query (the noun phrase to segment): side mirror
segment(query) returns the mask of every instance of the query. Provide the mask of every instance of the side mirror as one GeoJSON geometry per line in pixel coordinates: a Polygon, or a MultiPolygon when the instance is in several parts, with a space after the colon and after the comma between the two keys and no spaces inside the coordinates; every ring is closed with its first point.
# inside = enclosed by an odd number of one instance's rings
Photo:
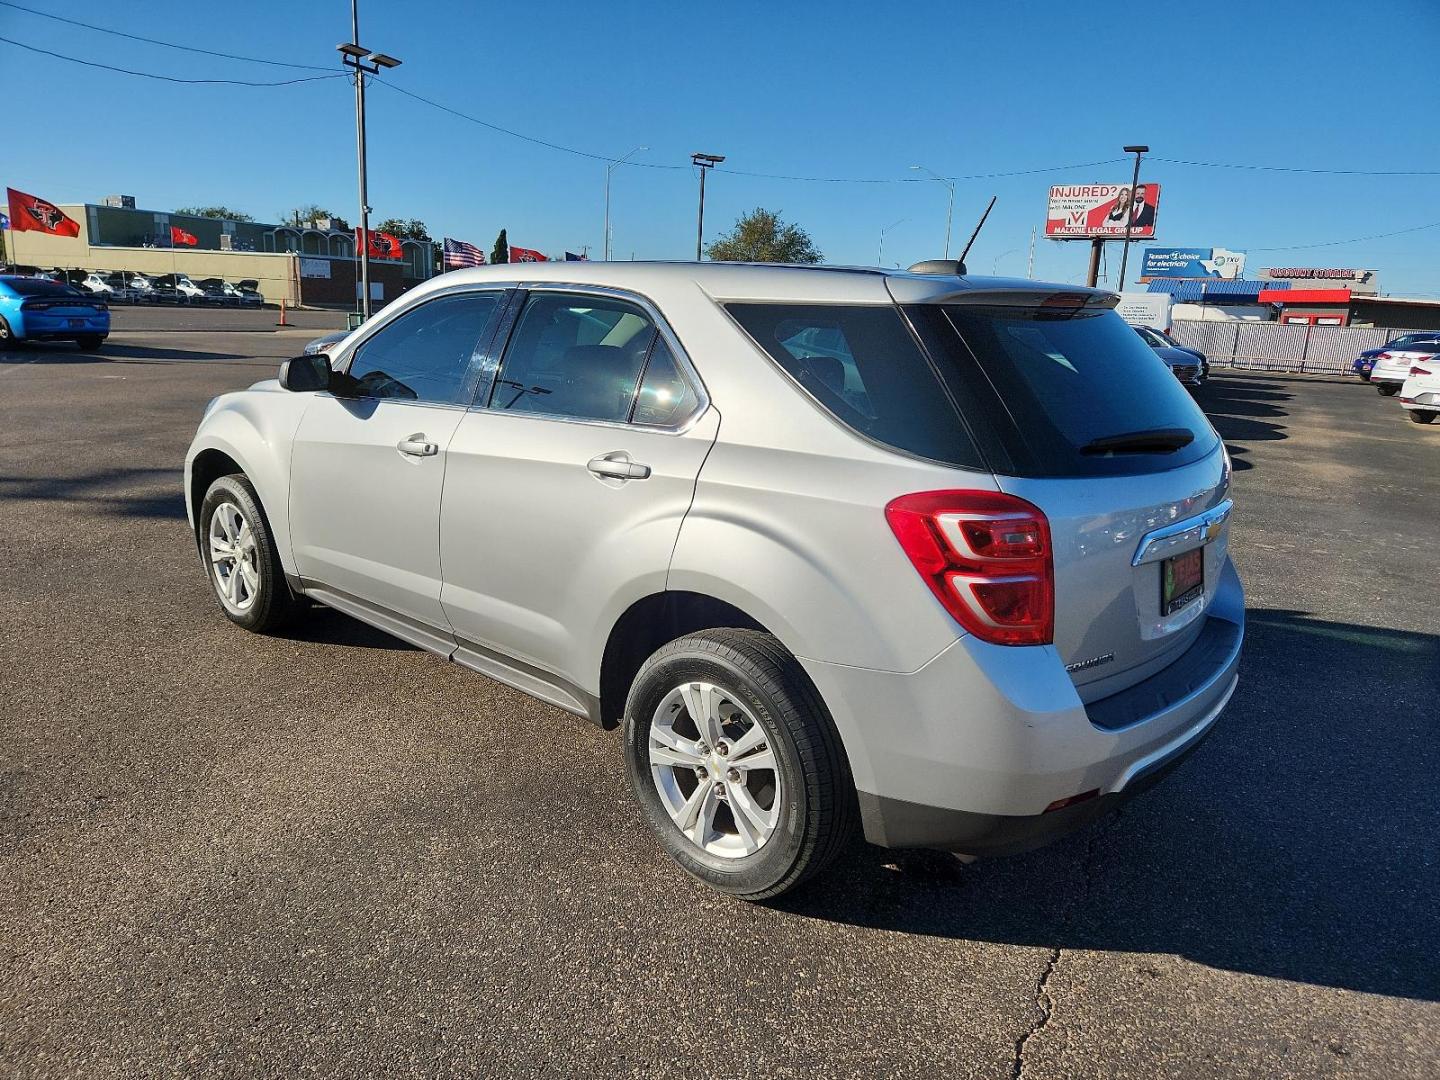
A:
{"type": "Polygon", "coordinates": [[[328,355],[324,352],[299,356],[285,361],[280,365],[279,382],[284,389],[294,392],[304,392],[325,390],[330,387],[333,374],[328,355]]]}

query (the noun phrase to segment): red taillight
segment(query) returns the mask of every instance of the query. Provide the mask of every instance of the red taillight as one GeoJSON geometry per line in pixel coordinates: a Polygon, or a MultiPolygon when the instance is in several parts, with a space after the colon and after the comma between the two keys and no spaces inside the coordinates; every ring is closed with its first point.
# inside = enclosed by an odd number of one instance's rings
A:
{"type": "Polygon", "coordinates": [[[1375,360],[1387,360],[1392,358],[1390,353],[1386,352],[1381,352],[1376,355],[1375,360]]]}
{"type": "Polygon", "coordinates": [[[1050,644],[1054,635],[1054,578],[1049,525],[1043,511],[1026,501],[1003,493],[980,491],[933,491],[902,496],[887,504],[885,516],[905,553],[945,609],[962,627],[982,640],[1003,645],[1050,644]]]}
{"type": "Polygon", "coordinates": [[[1432,370],[1418,366],[1412,366],[1409,370],[1409,376],[1428,375],[1432,374],[1432,370]]]}

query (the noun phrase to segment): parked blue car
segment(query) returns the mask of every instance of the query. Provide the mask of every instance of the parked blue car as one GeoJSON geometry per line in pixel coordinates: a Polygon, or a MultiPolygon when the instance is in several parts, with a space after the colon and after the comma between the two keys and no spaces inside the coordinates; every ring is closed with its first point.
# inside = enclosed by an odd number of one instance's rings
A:
{"type": "Polygon", "coordinates": [[[21,341],[54,340],[72,340],[85,350],[98,350],[110,332],[109,307],[104,301],[64,283],[40,277],[0,276],[0,350],[21,341]]]}
{"type": "Polygon", "coordinates": [[[1362,352],[1352,363],[1352,371],[1359,376],[1362,381],[1369,382],[1376,359],[1383,353],[1392,349],[1403,349],[1410,346],[1435,344],[1440,342],[1440,331],[1433,331],[1408,334],[1395,338],[1384,346],[1362,352]]]}

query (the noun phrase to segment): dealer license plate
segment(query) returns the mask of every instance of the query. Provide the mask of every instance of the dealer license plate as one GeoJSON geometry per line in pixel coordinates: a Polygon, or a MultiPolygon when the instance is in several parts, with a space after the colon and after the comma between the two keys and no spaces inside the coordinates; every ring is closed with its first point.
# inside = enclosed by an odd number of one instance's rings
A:
{"type": "Polygon", "coordinates": [[[1160,609],[1163,616],[1168,616],[1178,611],[1204,594],[1204,548],[1198,548],[1163,560],[1161,564],[1161,588],[1160,609]]]}

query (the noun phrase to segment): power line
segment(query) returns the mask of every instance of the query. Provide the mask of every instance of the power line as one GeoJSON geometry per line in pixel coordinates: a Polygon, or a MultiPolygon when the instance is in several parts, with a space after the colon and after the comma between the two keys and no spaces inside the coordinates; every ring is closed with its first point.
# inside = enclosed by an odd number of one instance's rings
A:
{"type": "Polygon", "coordinates": [[[1380,177],[1391,176],[1440,176],[1440,170],[1375,170],[1341,169],[1276,166],[1256,164],[1209,162],[1151,156],[1148,160],[1169,164],[1195,167],[1304,174],[1380,177]]]}
{"type": "Polygon", "coordinates": [[[1276,247],[1249,247],[1246,251],[1255,252],[1273,252],[1290,251],[1339,246],[1381,239],[1433,229],[1440,227],[1440,221],[1379,234],[1375,234],[1352,239],[1276,247]]]}
{"type": "MultiPolygon", "coordinates": [[[[408,90],[393,83],[375,80],[371,85],[378,85],[480,126],[530,143],[577,156],[609,163],[615,160],[612,156],[588,152],[524,134],[481,119],[408,90]]],[[[690,166],[626,161],[625,165],[666,170],[686,170],[690,166]]]]}
{"type": "Polygon", "coordinates": [[[195,85],[202,84],[266,87],[285,86],[337,78],[349,78],[348,73],[343,72],[327,75],[308,76],[276,81],[256,81],[206,78],[202,79],[182,78],[129,69],[87,60],[51,51],[5,37],[0,37],[1,42],[32,52],[45,55],[85,66],[166,82],[195,85]]]}
{"type": "MultiPolygon", "coordinates": [[[[758,178],[808,182],[876,184],[901,183],[922,183],[934,182],[935,177],[895,177],[873,178],[843,177],[822,177],[773,174],[727,169],[725,174],[758,178]]],[[[938,178],[947,181],[962,181],[1023,176],[1102,166],[1124,161],[1123,157],[1098,161],[1007,171],[945,176],[938,178]]]]}
{"type": "Polygon", "coordinates": [[[316,65],[294,63],[232,54],[183,45],[103,27],[39,10],[6,0],[0,0],[0,5],[59,22],[106,34],[173,49],[211,56],[273,66],[328,71],[333,69],[316,65]]]}

